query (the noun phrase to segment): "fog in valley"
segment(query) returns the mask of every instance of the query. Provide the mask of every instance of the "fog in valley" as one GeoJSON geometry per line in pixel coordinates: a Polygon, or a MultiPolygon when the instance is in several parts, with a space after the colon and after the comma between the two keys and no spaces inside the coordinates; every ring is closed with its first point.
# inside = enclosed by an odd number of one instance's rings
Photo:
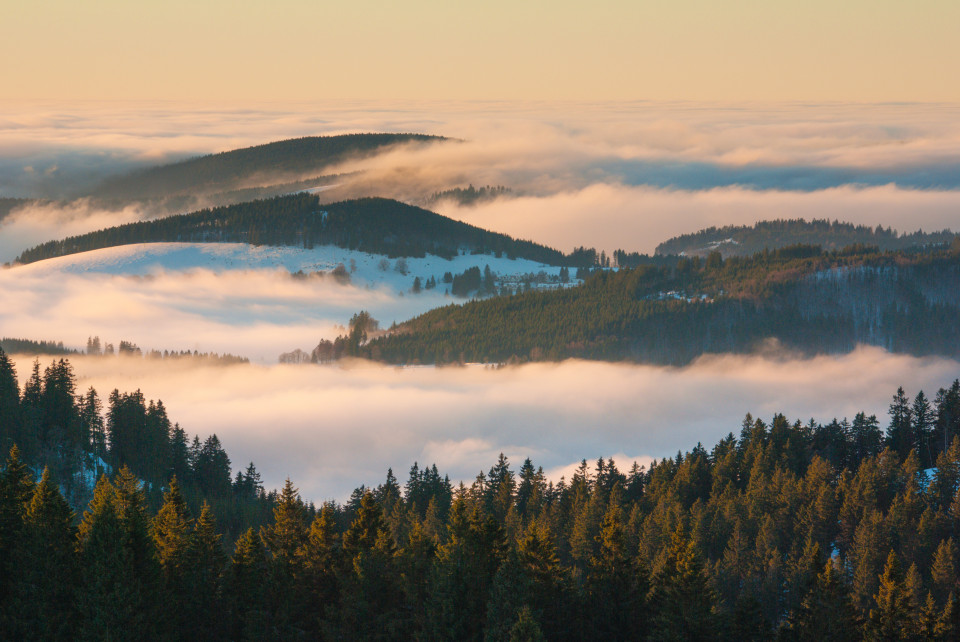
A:
{"type": "Polygon", "coordinates": [[[18,208],[0,222],[0,261],[10,261],[28,245],[156,214],[141,206],[106,208],[75,198],[90,191],[104,177],[182,158],[300,136],[372,131],[431,133],[454,139],[443,144],[402,146],[375,157],[343,163],[323,171],[350,174],[328,194],[331,199],[373,194],[426,204],[444,214],[484,227],[550,244],[566,251],[580,245],[651,252],[665,238],[711,225],[744,224],[772,218],[829,218],[908,231],[956,228],[960,209],[960,119],[956,105],[875,105],[867,112],[857,105],[831,104],[732,105],[687,103],[450,103],[260,106],[238,109],[185,107],[172,104],[89,105],[25,104],[14,106],[0,123],[0,197],[67,199],[68,204],[18,208]],[[509,195],[473,208],[429,200],[435,192],[471,184],[508,187],[509,195]]]}
{"type": "MultiPolygon", "coordinates": [[[[684,368],[571,361],[494,369],[482,366],[394,368],[356,361],[333,366],[299,365],[200,366],[188,361],[157,361],[133,357],[73,357],[80,392],[93,385],[104,398],[113,390],[141,390],[148,399],[162,399],[171,418],[191,434],[218,434],[236,469],[254,460],[268,487],[278,487],[289,476],[309,500],[345,499],[356,486],[381,484],[389,466],[403,483],[414,460],[422,466],[434,463],[453,480],[470,483],[479,471],[489,469],[501,451],[509,457],[516,471],[527,456],[555,481],[572,470],[581,458],[613,457],[621,468],[676,454],[701,442],[708,448],[732,431],[737,436],[746,412],[769,422],[776,411],[803,422],[855,416],[860,410],[876,414],[884,427],[891,396],[901,384],[911,396],[922,388],[930,398],[960,374],[960,362],[889,354],[877,348],[862,348],[849,355],[798,360],[772,350],[756,356],[707,356],[684,368]]],[[[14,357],[21,381],[29,375],[33,358],[14,357]]]]}
{"type": "MultiPolygon", "coordinates": [[[[359,362],[328,366],[275,364],[279,353],[297,348],[309,351],[321,337],[334,338],[353,313],[366,308],[386,326],[451,301],[439,292],[404,295],[394,289],[339,283],[332,279],[297,280],[278,270],[156,271],[143,275],[72,273],[50,264],[0,270],[0,336],[59,341],[78,349],[94,334],[106,342],[132,341],[142,348],[231,353],[251,358],[249,365],[223,366],[134,358],[73,356],[80,391],[94,385],[104,398],[115,388],[164,400],[171,418],[192,434],[218,433],[236,468],[254,460],[270,488],[291,477],[308,499],[345,499],[356,485],[381,483],[389,466],[402,482],[414,460],[468,483],[503,451],[517,468],[527,456],[557,480],[582,458],[613,457],[623,469],[738,433],[745,412],[769,421],[776,411],[803,422],[875,413],[886,426],[886,409],[897,386],[930,396],[960,375],[960,363],[942,359],[920,359],[863,347],[848,355],[799,359],[770,350],[753,356],[706,356],[684,369],[575,361],[514,367],[394,368],[359,362]]],[[[0,118],[0,196],[57,200],[16,206],[0,222],[0,262],[9,262],[31,245],[156,215],[140,203],[107,207],[83,196],[107,176],[198,155],[299,136],[373,131],[430,133],[451,137],[449,142],[401,148],[324,170],[349,174],[329,198],[376,195],[400,198],[481,227],[569,250],[579,245],[650,253],[667,237],[713,225],[744,224],[775,218],[825,218],[907,231],[960,229],[960,112],[956,106],[811,104],[735,105],[669,104],[417,103],[186,108],[172,104],[72,105],[23,103],[0,118]],[[470,184],[507,187],[510,193],[475,205],[429,200],[433,193],[470,184]]],[[[32,357],[15,357],[21,379],[30,373],[32,357]]]]}

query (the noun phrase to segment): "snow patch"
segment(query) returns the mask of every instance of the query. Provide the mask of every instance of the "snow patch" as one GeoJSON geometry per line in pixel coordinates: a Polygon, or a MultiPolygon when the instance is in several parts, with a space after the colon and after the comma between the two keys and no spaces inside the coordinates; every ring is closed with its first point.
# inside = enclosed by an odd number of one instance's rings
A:
{"type": "Polygon", "coordinates": [[[397,292],[410,291],[417,276],[423,285],[432,276],[441,292],[450,288],[443,282],[444,273],[456,275],[475,265],[483,271],[487,265],[502,280],[515,283],[532,276],[532,287],[537,287],[537,275],[543,273],[546,282],[559,280],[560,268],[530,260],[463,253],[449,260],[438,256],[390,258],[385,256],[328,245],[306,248],[279,246],[257,246],[240,243],[148,243],[113,247],[49,259],[12,268],[18,273],[31,276],[52,275],[56,273],[148,276],[168,272],[184,272],[203,270],[218,273],[233,271],[285,270],[291,273],[331,272],[342,264],[354,286],[386,286],[397,292]]]}

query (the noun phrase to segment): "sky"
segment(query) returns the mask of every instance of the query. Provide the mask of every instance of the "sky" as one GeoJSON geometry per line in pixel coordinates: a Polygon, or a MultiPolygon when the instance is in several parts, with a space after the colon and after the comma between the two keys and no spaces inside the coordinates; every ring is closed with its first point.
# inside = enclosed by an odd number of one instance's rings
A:
{"type": "Polygon", "coordinates": [[[945,102],[960,100],[960,41],[955,37],[960,5],[952,0],[804,0],[732,0],[689,0],[505,1],[465,3],[434,0],[333,2],[326,0],[280,0],[268,3],[245,0],[147,0],[135,4],[118,0],[8,2],[0,26],[0,99],[258,101],[407,99],[426,100],[619,100],[945,102]]]}

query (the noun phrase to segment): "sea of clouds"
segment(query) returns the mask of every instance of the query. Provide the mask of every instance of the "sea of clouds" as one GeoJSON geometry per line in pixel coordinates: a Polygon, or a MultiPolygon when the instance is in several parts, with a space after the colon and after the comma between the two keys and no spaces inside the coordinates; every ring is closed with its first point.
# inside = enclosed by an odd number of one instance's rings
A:
{"type": "MultiPolygon", "coordinates": [[[[380,482],[389,465],[402,480],[412,462],[435,463],[455,480],[470,480],[502,451],[518,466],[527,455],[557,478],[583,457],[613,456],[625,467],[736,433],[747,410],[767,420],[778,410],[793,419],[851,417],[860,409],[883,416],[897,385],[931,394],[960,375],[960,363],[938,359],[917,359],[863,347],[850,355],[799,359],[774,354],[706,357],[682,369],[574,361],[509,368],[392,368],[360,363],[326,367],[269,365],[281,351],[314,346],[319,336],[331,336],[360,308],[375,308],[386,323],[417,313],[408,300],[388,291],[343,286],[332,281],[298,282],[276,271],[164,272],[145,277],[0,270],[0,335],[63,341],[78,348],[91,333],[106,341],[133,340],[145,348],[230,352],[252,357],[254,365],[219,368],[141,360],[74,358],[82,388],[134,390],[165,401],[172,417],[193,434],[218,433],[238,467],[254,460],[272,487],[290,476],[309,499],[344,498],[355,486],[380,482]]],[[[135,207],[106,210],[80,197],[105,176],[171,160],[297,136],[367,131],[418,132],[446,135],[456,142],[397,149],[376,158],[347,162],[335,171],[356,172],[350,190],[417,201],[437,191],[467,184],[509,186],[511,195],[471,208],[440,201],[437,211],[476,225],[570,250],[581,245],[649,252],[670,236],[712,225],[743,224],[774,218],[828,218],[902,230],[960,228],[960,107],[951,105],[821,105],[402,103],[255,105],[240,109],[168,104],[9,104],[0,120],[0,195],[63,200],[19,209],[0,221],[0,263],[37,243],[149,216],[135,207]]],[[[29,372],[30,358],[17,357],[20,375],[29,372]]]]}
{"type": "Polygon", "coordinates": [[[63,198],[69,203],[15,212],[0,223],[0,261],[9,261],[28,245],[146,216],[132,207],[108,213],[76,198],[86,193],[104,176],[203,153],[222,151],[296,136],[369,131],[420,132],[447,136],[459,142],[401,148],[375,158],[343,163],[335,172],[361,171],[341,193],[384,195],[418,202],[436,191],[469,184],[507,186],[517,196],[470,208],[443,201],[435,206],[440,212],[477,225],[569,249],[577,245],[650,252],[665,238],[711,225],[746,224],[769,218],[829,218],[908,231],[960,228],[960,105],[828,104],[723,105],[690,103],[490,103],[390,103],[254,105],[242,109],[156,103],[73,105],[25,102],[9,105],[0,123],[0,196],[63,198]]]}
{"type": "MultiPolygon", "coordinates": [[[[581,458],[611,457],[625,470],[635,461],[643,465],[702,443],[708,448],[732,431],[737,436],[746,412],[769,422],[776,411],[803,422],[853,416],[861,410],[877,415],[885,427],[891,396],[901,384],[911,396],[921,389],[930,397],[960,375],[960,363],[951,360],[893,355],[876,348],[861,348],[848,355],[799,359],[773,352],[752,356],[709,355],[684,368],[574,361],[494,369],[482,366],[397,368],[358,361],[328,366],[262,365],[208,366],[187,362],[114,357],[73,357],[80,392],[93,385],[104,398],[115,388],[125,391],[140,389],[148,399],[162,399],[171,418],[192,434],[217,434],[237,468],[254,460],[268,487],[278,487],[289,476],[307,498],[344,500],[356,486],[381,484],[389,466],[402,481],[413,462],[436,465],[455,482],[469,482],[505,452],[516,470],[527,456],[554,480],[569,475],[581,458]]],[[[14,357],[21,379],[29,375],[32,357],[14,357]]]]}

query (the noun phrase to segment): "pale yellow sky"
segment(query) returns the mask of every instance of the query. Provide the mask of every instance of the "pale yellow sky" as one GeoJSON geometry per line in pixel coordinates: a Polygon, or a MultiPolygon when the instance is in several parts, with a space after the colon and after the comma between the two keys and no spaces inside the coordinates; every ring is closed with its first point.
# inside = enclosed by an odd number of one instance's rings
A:
{"type": "Polygon", "coordinates": [[[460,2],[448,0],[371,1],[279,0],[272,2],[241,0],[83,0],[4,0],[0,23],[0,99],[160,99],[230,101],[379,99],[640,100],[960,101],[960,2],[953,0],[663,0],[573,2],[566,0],[460,2]]]}

